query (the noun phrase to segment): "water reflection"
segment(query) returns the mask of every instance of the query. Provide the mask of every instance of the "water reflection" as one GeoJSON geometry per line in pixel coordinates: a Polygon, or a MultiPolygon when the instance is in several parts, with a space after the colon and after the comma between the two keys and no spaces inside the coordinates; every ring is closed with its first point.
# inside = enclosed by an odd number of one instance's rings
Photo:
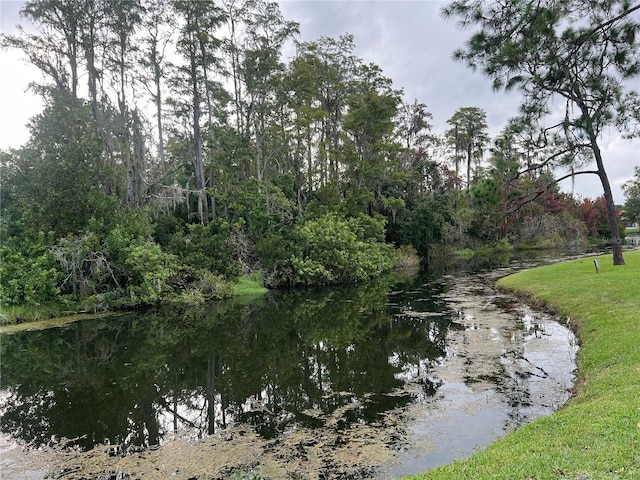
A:
{"type": "Polygon", "coordinates": [[[314,426],[321,420],[313,412],[330,413],[351,403],[359,406],[349,410],[343,421],[367,424],[386,411],[412,402],[412,394],[394,394],[408,379],[420,385],[423,397],[433,395],[438,386],[424,375],[429,366],[444,354],[447,329],[451,322],[445,304],[431,303],[425,306],[434,313],[422,316],[391,313],[387,298],[388,283],[380,282],[361,287],[344,287],[328,291],[275,293],[249,303],[228,302],[186,311],[162,310],[116,318],[80,322],[56,329],[3,336],[2,344],[3,376],[2,429],[33,445],[53,444],[62,437],[86,450],[103,441],[130,451],[159,444],[164,434],[188,427],[199,435],[210,434],[234,421],[252,424],[265,439],[279,435],[293,422],[314,426]]]}
{"type": "Polygon", "coordinates": [[[3,335],[0,344],[2,359],[1,430],[33,446],[65,444],[86,451],[97,445],[110,444],[114,455],[152,450],[177,434],[197,439],[215,433],[231,446],[234,439],[260,438],[251,447],[273,465],[280,462],[281,479],[299,473],[302,478],[363,478],[399,476],[420,471],[465,456],[513,428],[560,406],[567,399],[572,377],[575,349],[567,329],[518,305],[513,298],[494,292],[495,278],[508,272],[502,259],[494,259],[491,274],[441,270],[404,278],[386,277],[365,285],[289,292],[273,292],[259,299],[245,302],[235,300],[192,309],[162,309],[117,317],[84,321],[52,329],[3,335]],[[318,458],[311,472],[312,454],[318,458]]]}

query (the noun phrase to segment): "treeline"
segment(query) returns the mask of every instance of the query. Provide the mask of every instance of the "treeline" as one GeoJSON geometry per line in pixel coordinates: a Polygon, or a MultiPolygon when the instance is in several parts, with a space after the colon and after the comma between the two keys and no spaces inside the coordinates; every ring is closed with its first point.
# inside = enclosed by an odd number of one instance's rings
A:
{"type": "Polygon", "coordinates": [[[321,38],[313,42],[297,42],[298,25],[283,18],[277,3],[261,0],[186,1],[178,0],[34,0],[26,3],[21,14],[33,26],[2,37],[2,47],[19,49],[43,73],[44,82],[30,86],[44,98],[45,110],[30,121],[30,140],[20,149],[2,152],[0,301],[5,305],[33,306],[55,302],[75,308],[121,307],[152,303],[174,296],[193,302],[229,295],[229,279],[257,272],[266,286],[277,287],[355,282],[369,279],[395,266],[398,247],[411,246],[425,262],[448,245],[463,248],[494,242],[555,243],[606,233],[606,218],[598,200],[578,202],[556,190],[551,172],[530,167],[541,153],[527,139],[527,126],[511,127],[491,141],[484,111],[475,107],[462,107],[448,120],[445,134],[435,135],[428,107],[419,101],[407,102],[379,67],[355,56],[353,37],[321,38]]]}

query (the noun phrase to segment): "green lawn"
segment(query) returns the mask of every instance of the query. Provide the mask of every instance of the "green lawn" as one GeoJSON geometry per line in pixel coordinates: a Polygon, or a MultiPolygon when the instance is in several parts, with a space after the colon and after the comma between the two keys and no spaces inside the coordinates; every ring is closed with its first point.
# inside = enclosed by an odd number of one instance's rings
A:
{"type": "Polygon", "coordinates": [[[499,281],[499,287],[532,295],[535,302],[551,307],[559,315],[569,319],[579,338],[580,344],[578,359],[579,379],[575,395],[565,407],[550,416],[539,419],[521,428],[472,457],[410,478],[419,479],[514,479],[528,480],[559,479],[591,480],[612,479],[640,479],[640,251],[625,253],[626,266],[613,266],[611,255],[597,257],[601,273],[596,273],[592,257],[517,273],[499,281]]]}

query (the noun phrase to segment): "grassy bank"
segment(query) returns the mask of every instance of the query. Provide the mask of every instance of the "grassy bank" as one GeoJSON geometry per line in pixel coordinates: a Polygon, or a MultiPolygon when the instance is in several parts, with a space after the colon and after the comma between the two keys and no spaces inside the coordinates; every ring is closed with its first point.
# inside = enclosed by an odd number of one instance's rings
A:
{"type": "MultiPolygon", "coordinates": [[[[83,319],[88,315],[93,316],[102,316],[114,311],[126,311],[128,308],[112,308],[108,307],[99,309],[88,308],[85,302],[73,305],[4,306],[0,305],[0,327],[12,325],[44,321],[61,318],[65,321],[72,318],[83,319]]],[[[261,278],[259,274],[255,274],[248,276],[243,276],[231,281],[224,281],[221,288],[219,298],[208,297],[197,292],[185,292],[181,295],[163,298],[160,303],[170,304],[178,302],[190,305],[194,305],[208,301],[236,296],[255,296],[262,295],[268,291],[261,283],[261,278]]]]}
{"type": "Polygon", "coordinates": [[[640,479],[640,251],[625,253],[626,266],[613,267],[611,255],[597,257],[601,270],[599,274],[595,272],[593,257],[534,269],[506,277],[498,283],[501,288],[519,291],[531,296],[534,302],[552,308],[557,314],[570,319],[571,326],[577,331],[581,346],[578,356],[579,379],[574,396],[566,406],[552,415],[530,423],[467,460],[459,461],[411,478],[418,479],[519,479],[523,480],[570,479],[578,480],[640,479]]]}
{"type": "Polygon", "coordinates": [[[253,274],[249,276],[242,276],[236,280],[233,286],[233,294],[236,296],[252,296],[263,295],[269,290],[263,286],[260,274],[253,274]]]}

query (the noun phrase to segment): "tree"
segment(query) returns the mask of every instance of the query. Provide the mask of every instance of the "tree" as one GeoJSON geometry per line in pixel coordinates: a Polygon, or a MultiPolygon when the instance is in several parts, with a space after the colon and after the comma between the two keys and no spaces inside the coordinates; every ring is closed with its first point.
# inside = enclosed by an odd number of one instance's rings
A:
{"type": "MultiPolygon", "coordinates": [[[[134,39],[134,35],[141,22],[142,7],[139,0],[111,0],[103,5],[105,20],[105,56],[104,60],[111,68],[112,83],[117,97],[117,117],[116,136],[120,138],[114,148],[119,152],[118,159],[126,168],[126,203],[132,207],[139,207],[143,204],[144,184],[144,170],[145,150],[142,139],[141,115],[129,104],[128,97],[133,82],[132,65],[135,61],[134,54],[137,49],[137,43],[134,39]]],[[[104,140],[108,141],[110,135],[105,131],[104,140]]]]}
{"type": "Polygon", "coordinates": [[[625,215],[625,219],[629,222],[640,222],[640,167],[635,167],[635,178],[625,183],[623,188],[626,198],[625,209],[624,207],[625,215]]]}
{"type": "Polygon", "coordinates": [[[607,232],[607,221],[606,206],[603,196],[594,200],[586,198],[582,201],[580,205],[582,212],[584,222],[590,235],[598,238],[605,237],[607,232]]]}
{"type": "Polygon", "coordinates": [[[423,261],[427,261],[434,245],[441,242],[444,238],[445,224],[453,222],[453,212],[446,197],[442,195],[434,195],[423,199],[409,211],[406,214],[406,218],[401,225],[399,236],[402,240],[402,244],[412,244],[423,261]]]}
{"type": "Polygon", "coordinates": [[[464,107],[457,110],[451,118],[446,122],[453,127],[445,133],[446,137],[455,150],[454,157],[456,168],[456,175],[458,175],[458,163],[461,158],[465,159],[467,164],[467,189],[471,189],[472,181],[471,176],[472,164],[474,167],[474,181],[477,180],[479,167],[484,153],[484,149],[489,140],[487,130],[486,113],[481,109],[477,107],[464,107]]]}
{"type": "Polygon", "coordinates": [[[221,24],[224,18],[222,11],[210,0],[194,2],[183,0],[175,0],[173,6],[176,13],[182,20],[177,43],[177,51],[187,63],[178,68],[181,79],[175,79],[174,83],[178,85],[184,82],[189,86],[189,99],[185,108],[190,111],[191,119],[191,129],[190,134],[192,146],[192,158],[196,180],[196,186],[198,193],[198,207],[201,222],[206,225],[209,220],[209,212],[207,192],[207,182],[205,174],[205,161],[203,131],[203,104],[207,107],[204,112],[210,121],[213,116],[212,107],[213,84],[209,80],[210,70],[217,62],[216,53],[220,45],[220,41],[212,35],[221,24]]]}
{"type": "Polygon", "coordinates": [[[322,37],[314,42],[296,43],[297,54],[292,63],[291,74],[295,77],[297,90],[291,93],[296,96],[300,92],[305,100],[309,101],[298,115],[309,120],[315,124],[308,138],[309,156],[307,160],[307,187],[309,191],[328,186],[336,187],[339,179],[340,164],[344,161],[345,153],[343,146],[343,122],[358,69],[362,66],[362,60],[353,55],[354,45],[352,35],[344,35],[337,39],[322,37]],[[316,150],[315,155],[311,156],[311,150],[316,150]]]}
{"type": "Polygon", "coordinates": [[[440,169],[433,153],[437,146],[438,140],[436,136],[431,133],[433,115],[427,110],[427,106],[416,99],[411,103],[402,103],[399,108],[395,120],[396,136],[401,143],[402,149],[397,156],[396,175],[404,175],[406,184],[406,196],[410,197],[439,189],[442,185],[442,179],[440,169]]]}
{"type": "Polygon", "coordinates": [[[4,48],[16,48],[23,51],[33,65],[40,69],[44,75],[50,78],[59,92],[68,92],[74,97],[78,96],[79,65],[81,61],[83,49],[81,33],[81,27],[82,19],[85,14],[82,9],[77,8],[77,2],[70,0],[45,0],[31,1],[26,3],[21,11],[22,15],[37,27],[38,33],[28,33],[20,25],[16,36],[2,34],[0,46],[4,48]]]}
{"type": "Polygon", "coordinates": [[[391,158],[395,159],[398,146],[393,140],[394,122],[400,100],[400,92],[391,89],[391,80],[383,76],[379,67],[373,64],[362,66],[348,103],[349,111],[345,114],[343,124],[345,131],[350,137],[351,154],[347,165],[346,178],[357,197],[366,198],[360,191],[365,190],[371,197],[368,205],[370,214],[375,213],[382,198],[382,183],[389,172],[391,158]]]}
{"type": "Polygon", "coordinates": [[[270,206],[268,177],[270,160],[274,157],[283,156],[278,147],[269,144],[275,137],[274,132],[277,122],[276,116],[282,96],[278,95],[285,67],[281,61],[281,51],[286,42],[299,32],[299,24],[284,19],[277,3],[263,0],[252,2],[253,8],[246,12],[245,21],[246,25],[245,42],[240,54],[239,71],[246,97],[243,107],[244,127],[247,135],[251,137],[254,148],[254,166],[255,176],[259,183],[264,185],[267,210],[270,206]]]}
{"type": "Polygon", "coordinates": [[[173,29],[169,23],[170,11],[170,5],[163,0],[148,0],[145,10],[141,20],[141,27],[143,31],[141,44],[138,50],[139,57],[138,62],[144,70],[139,72],[139,81],[148,91],[155,106],[158,150],[162,175],[166,173],[167,167],[163,118],[164,99],[163,92],[163,79],[168,72],[167,49],[173,39],[173,29]]]}
{"type": "Polygon", "coordinates": [[[605,128],[615,127],[630,135],[640,116],[637,106],[638,93],[628,89],[626,81],[640,75],[640,50],[636,39],[640,24],[631,14],[640,9],[640,5],[633,6],[626,0],[595,2],[583,0],[551,0],[545,3],[534,0],[518,0],[486,2],[471,0],[456,0],[443,9],[444,16],[457,18],[463,27],[476,26],[480,28],[469,40],[465,48],[457,51],[454,56],[474,69],[479,67],[493,80],[495,89],[519,88],[523,95],[521,115],[525,123],[541,126],[538,138],[539,144],[553,147],[553,152],[533,167],[564,166],[572,170],[570,174],[555,180],[557,182],[572,175],[589,173],[598,175],[603,188],[613,248],[613,265],[624,264],[614,203],[599,137],[605,128]],[[560,98],[565,109],[560,119],[552,117],[554,102],[560,98]],[[585,166],[594,162],[597,170],[585,170],[585,166]],[[549,120],[551,126],[543,126],[549,120]]]}
{"type": "Polygon", "coordinates": [[[28,215],[30,227],[35,231],[52,232],[59,236],[82,231],[92,217],[96,218],[105,213],[100,205],[106,200],[96,186],[109,177],[95,165],[102,151],[100,141],[95,134],[90,108],[69,94],[59,94],[54,90],[46,102],[44,111],[32,119],[30,124],[31,136],[29,142],[21,149],[15,152],[14,175],[15,202],[23,215],[28,215]]]}

